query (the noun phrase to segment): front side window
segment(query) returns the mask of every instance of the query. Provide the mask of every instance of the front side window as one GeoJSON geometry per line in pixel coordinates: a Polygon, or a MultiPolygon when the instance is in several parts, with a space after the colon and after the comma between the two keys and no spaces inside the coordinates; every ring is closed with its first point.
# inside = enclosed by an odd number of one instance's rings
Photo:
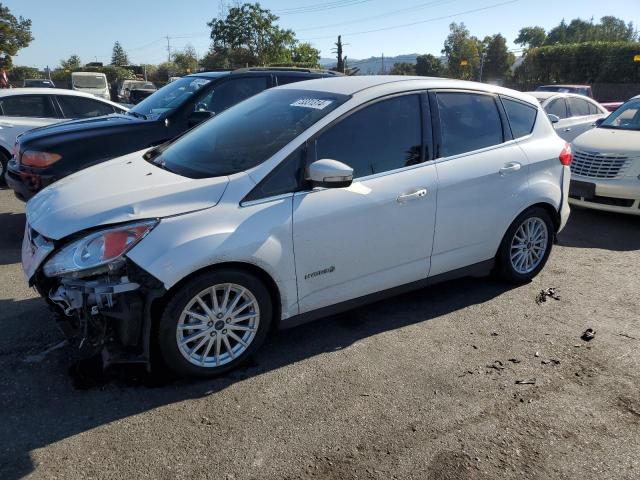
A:
{"type": "Polygon", "coordinates": [[[183,77],[170,83],[151,95],[130,110],[135,114],[142,115],[150,119],[155,119],[166,113],[170,113],[187,102],[196,94],[213,80],[212,78],[194,77],[183,77]]]}
{"type": "Polygon", "coordinates": [[[259,93],[268,88],[268,77],[249,77],[245,78],[231,79],[216,86],[213,90],[197,103],[195,109],[198,111],[208,111],[217,114],[246,99],[259,93]]]}
{"type": "Polygon", "coordinates": [[[567,107],[564,98],[559,98],[552,101],[545,107],[545,111],[549,114],[555,115],[561,119],[564,119],[568,117],[567,107]]]}
{"type": "Polygon", "coordinates": [[[31,117],[54,118],[58,116],[55,113],[48,97],[44,95],[23,95],[19,96],[4,97],[0,99],[0,108],[3,115],[8,116],[31,117]]]}
{"type": "Polygon", "coordinates": [[[567,100],[572,117],[589,115],[589,109],[588,102],[584,100],[577,98],[573,97],[569,97],[567,100]]]}
{"type": "Polygon", "coordinates": [[[228,175],[249,169],[265,161],[314,124],[347,100],[349,96],[331,93],[299,90],[267,90],[223,112],[190,131],[155,154],[153,150],[145,156],[158,165],[176,173],[192,178],[204,178],[228,175]]]}
{"type": "Polygon", "coordinates": [[[88,118],[111,114],[115,112],[112,106],[91,99],[79,97],[67,96],[58,96],[58,101],[66,118],[88,118]]]}
{"type": "Polygon", "coordinates": [[[629,130],[640,130],[640,98],[636,99],[633,99],[624,104],[606,118],[600,126],[602,128],[629,130]]]}
{"type": "Polygon", "coordinates": [[[334,159],[349,165],[354,171],[354,178],[362,177],[417,164],[421,162],[421,130],[420,95],[412,94],[380,101],[354,113],[338,123],[316,140],[316,159],[334,159]]]}
{"type": "Polygon", "coordinates": [[[442,141],[441,150],[441,156],[445,157],[464,153],[500,144],[504,141],[502,123],[494,97],[489,95],[455,92],[438,92],[437,97],[442,141]]]}
{"type": "Polygon", "coordinates": [[[512,133],[514,138],[519,138],[530,134],[534,127],[537,114],[537,109],[524,103],[506,98],[502,97],[502,101],[511,127],[512,133]]]}

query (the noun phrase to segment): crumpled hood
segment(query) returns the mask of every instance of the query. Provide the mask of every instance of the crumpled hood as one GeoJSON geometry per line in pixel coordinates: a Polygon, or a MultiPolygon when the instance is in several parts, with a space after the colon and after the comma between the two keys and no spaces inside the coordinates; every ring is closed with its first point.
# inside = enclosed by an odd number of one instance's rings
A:
{"type": "Polygon", "coordinates": [[[222,196],[229,181],[227,176],[204,179],[190,179],[162,169],[144,160],[142,156],[146,149],[92,167],[67,177],[47,187],[29,201],[26,210],[27,220],[33,229],[48,238],[56,240],[77,232],[93,227],[150,218],[158,218],[182,214],[215,206],[222,196]]]}
{"type": "Polygon", "coordinates": [[[594,153],[609,154],[621,154],[636,157],[640,152],[640,131],[612,129],[608,128],[595,128],[586,132],[574,139],[572,146],[573,150],[594,153]]]}

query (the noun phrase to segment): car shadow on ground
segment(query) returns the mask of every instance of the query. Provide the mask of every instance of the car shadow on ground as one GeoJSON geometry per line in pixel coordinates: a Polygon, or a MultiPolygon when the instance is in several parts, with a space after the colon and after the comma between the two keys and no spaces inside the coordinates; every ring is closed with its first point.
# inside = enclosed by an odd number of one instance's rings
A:
{"type": "Polygon", "coordinates": [[[6,265],[20,262],[20,247],[24,233],[25,217],[25,213],[0,213],[0,265],[6,265]]]}
{"type": "MultiPolygon", "coordinates": [[[[217,379],[202,381],[175,379],[165,376],[145,374],[142,369],[129,367],[102,374],[95,363],[76,364],[69,369],[68,347],[61,348],[40,364],[27,363],[24,359],[26,352],[11,354],[11,348],[0,343],[0,439],[12,439],[0,448],[0,470],[6,480],[21,478],[35,469],[29,452],[105,424],[173,403],[213,395],[236,383],[324,353],[343,349],[363,339],[388,331],[431,320],[475,304],[483,303],[508,291],[512,286],[487,278],[475,279],[469,278],[445,283],[376,303],[364,308],[270,335],[262,349],[243,367],[217,379]]],[[[22,317],[28,322],[43,322],[49,315],[41,299],[18,301],[0,299],[0,317],[7,307],[16,313],[8,320],[16,322],[22,317]]],[[[62,338],[51,329],[40,345],[40,350],[60,344],[62,338]]]]}
{"type": "Polygon", "coordinates": [[[629,215],[593,210],[572,206],[570,218],[565,228],[558,236],[558,242],[561,246],[581,248],[596,248],[617,251],[629,251],[640,250],[640,216],[629,215]]]}

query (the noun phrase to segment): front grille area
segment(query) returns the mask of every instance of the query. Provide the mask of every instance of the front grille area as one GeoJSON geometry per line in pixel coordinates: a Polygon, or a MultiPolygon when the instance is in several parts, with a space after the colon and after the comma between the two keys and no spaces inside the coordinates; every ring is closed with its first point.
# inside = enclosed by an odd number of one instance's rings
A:
{"type": "Polygon", "coordinates": [[[571,164],[571,171],[575,174],[587,177],[609,179],[622,177],[630,162],[629,158],[625,156],[615,155],[606,155],[595,153],[576,151],[573,155],[573,160],[571,164]]]}

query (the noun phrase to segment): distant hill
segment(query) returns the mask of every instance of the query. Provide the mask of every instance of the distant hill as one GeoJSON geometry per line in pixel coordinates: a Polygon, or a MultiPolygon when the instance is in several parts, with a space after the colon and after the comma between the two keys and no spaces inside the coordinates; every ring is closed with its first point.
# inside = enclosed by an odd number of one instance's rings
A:
{"type": "MultiPolygon", "coordinates": [[[[371,57],[367,59],[355,59],[347,58],[347,65],[351,68],[359,68],[359,74],[376,74],[383,73],[383,64],[384,66],[384,72],[388,73],[395,63],[409,63],[414,64],[416,63],[416,59],[419,54],[414,53],[412,54],[406,54],[390,57],[384,57],[384,63],[382,57],[371,57]]],[[[336,65],[336,58],[320,58],[320,64],[324,67],[330,68],[336,65]]]]}

